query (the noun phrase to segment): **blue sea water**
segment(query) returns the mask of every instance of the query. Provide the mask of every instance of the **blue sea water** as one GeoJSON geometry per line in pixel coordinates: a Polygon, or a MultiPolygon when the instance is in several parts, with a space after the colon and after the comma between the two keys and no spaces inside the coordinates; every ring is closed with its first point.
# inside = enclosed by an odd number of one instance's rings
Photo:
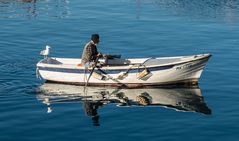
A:
{"type": "MultiPolygon", "coordinates": [[[[197,141],[201,140],[222,141],[239,141],[239,97],[238,93],[239,71],[238,61],[239,57],[239,0],[121,0],[117,1],[103,0],[88,1],[78,0],[28,0],[0,0],[0,141],[55,140],[128,140],[154,140],[186,140],[197,141]],[[47,44],[51,46],[51,56],[80,58],[84,44],[89,40],[91,33],[100,33],[101,41],[99,45],[99,50],[104,53],[115,54],[122,54],[122,57],[154,57],[187,55],[209,53],[213,55],[206,66],[199,83],[202,96],[202,101],[212,113],[208,114],[193,110],[188,112],[166,106],[131,106],[121,107],[111,102],[98,108],[99,119],[96,124],[84,111],[83,101],[69,99],[73,97],[63,95],[64,99],[59,103],[59,96],[55,93],[41,92],[37,91],[44,83],[35,77],[36,64],[42,57],[38,54],[47,44]],[[44,99],[44,95],[54,99],[50,106],[44,99]]],[[[192,99],[173,95],[172,101],[176,101],[181,98],[192,106],[198,106],[192,99]]],[[[183,92],[171,90],[173,94],[177,93],[186,94],[183,92]]],[[[58,88],[54,89],[59,92],[58,88]]]]}

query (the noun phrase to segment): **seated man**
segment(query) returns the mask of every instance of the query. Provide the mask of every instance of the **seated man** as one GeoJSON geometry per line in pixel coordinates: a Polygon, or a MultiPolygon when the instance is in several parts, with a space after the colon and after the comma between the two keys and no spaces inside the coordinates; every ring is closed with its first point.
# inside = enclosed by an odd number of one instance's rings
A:
{"type": "Polygon", "coordinates": [[[97,34],[92,34],[91,39],[91,41],[86,44],[83,51],[82,55],[82,59],[81,63],[86,67],[88,67],[92,66],[95,61],[97,61],[96,59],[103,56],[102,55],[102,54],[97,51],[97,45],[100,41],[99,39],[99,35],[97,34]]]}

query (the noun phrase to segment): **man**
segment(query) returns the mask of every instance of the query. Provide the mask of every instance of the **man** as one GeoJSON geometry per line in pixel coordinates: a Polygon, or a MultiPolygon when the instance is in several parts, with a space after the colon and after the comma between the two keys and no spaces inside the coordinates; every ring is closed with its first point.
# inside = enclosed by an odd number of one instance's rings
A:
{"type": "Polygon", "coordinates": [[[82,60],[81,62],[84,66],[88,67],[92,65],[93,63],[94,62],[95,62],[98,57],[102,56],[97,50],[97,45],[100,41],[99,39],[99,35],[97,34],[92,34],[91,39],[91,41],[86,44],[83,51],[82,56],[82,60]]]}

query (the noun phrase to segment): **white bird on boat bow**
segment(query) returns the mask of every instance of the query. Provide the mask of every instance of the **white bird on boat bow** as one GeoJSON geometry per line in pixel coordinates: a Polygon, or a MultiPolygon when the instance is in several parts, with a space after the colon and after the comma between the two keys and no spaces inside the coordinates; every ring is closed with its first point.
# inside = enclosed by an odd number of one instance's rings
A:
{"type": "Polygon", "coordinates": [[[48,45],[46,45],[46,49],[41,51],[40,54],[41,55],[45,57],[43,58],[47,58],[50,52],[50,46],[48,45]]]}
{"type": "MultiPolygon", "coordinates": [[[[95,69],[91,79],[88,81],[88,86],[92,85],[97,86],[112,86],[132,88],[132,87],[155,86],[163,85],[180,84],[197,84],[199,79],[206,64],[211,55],[209,54],[202,54],[198,55],[185,56],[171,57],[149,58],[144,58],[124,59],[118,58],[108,59],[105,64],[95,69]]],[[[64,83],[80,85],[85,85],[86,81],[89,76],[90,71],[85,71],[85,67],[81,65],[81,59],[63,58],[51,58],[44,59],[38,62],[37,67],[40,76],[44,79],[51,82],[64,83]]]]}

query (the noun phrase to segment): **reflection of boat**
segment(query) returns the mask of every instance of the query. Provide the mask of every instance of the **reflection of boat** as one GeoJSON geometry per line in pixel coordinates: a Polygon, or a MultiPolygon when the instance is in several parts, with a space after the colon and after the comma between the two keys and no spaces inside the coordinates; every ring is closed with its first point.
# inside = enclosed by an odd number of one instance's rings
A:
{"type": "MultiPolygon", "coordinates": [[[[197,84],[198,81],[207,62],[211,55],[209,54],[202,54],[200,55],[183,56],[175,57],[147,58],[135,59],[108,58],[102,60],[101,65],[97,67],[89,80],[88,85],[105,86],[131,87],[153,86],[177,84],[197,84]]],[[[50,57],[42,60],[37,63],[37,75],[46,80],[52,82],[65,83],[70,84],[85,85],[85,84],[90,72],[85,70],[85,67],[81,64],[81,59],[59,58],[54,58],[50,57]]]]}
{"type": "MultiPolygon", "coordinates": [[[[48,105],[48,112],[52,112],[52,108],[50,107],[51,103],[57,103],[74,102],[78,101],[83,102],[87,102],[89,107],[89,104],[91,104],[98,108],[99,107],[109,103],[115,103],[119,106],[158,106],[176,109],[178,111],[188,111],[197,112],[205,114],[211,114],[211,110],[207,106],[201,94],[201,90],[197,87],[191,88],[158,88],[136,89],[119,89],[95,87],[88,87],[84,90],[83,86],[66,85],[60,84],[48,83],[43,84],[45,85],[40,86],[38,90],[39,94],[37,95],[37,99],[48,105]]],[[[89,115],[97,115],[90,111],[94,114],[89,115]]],[[[97,111],[94,112],[97,113],[97,111]]]]}

